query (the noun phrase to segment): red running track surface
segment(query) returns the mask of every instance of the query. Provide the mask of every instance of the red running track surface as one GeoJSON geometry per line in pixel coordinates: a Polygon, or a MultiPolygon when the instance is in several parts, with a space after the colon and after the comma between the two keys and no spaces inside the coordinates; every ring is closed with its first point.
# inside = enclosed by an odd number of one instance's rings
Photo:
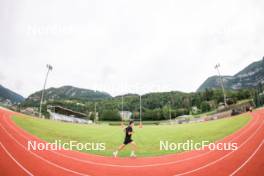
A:
{"type": "Polygon", "coordinates": [[[72,175],[105,176],[177,176],[188,175],[203,176],[215,175],[260,176],[264,176],[264,110],[259,110],[255,112],[251,113],[252,119],[245,127],[217,142],[233,142],[238,143],[238,150],[232,151],[210,151],[209,149],[198,151],[193,151],[163,156],[155,157],[129,158],[116,158],[99,156],[72,151],[59,150],[59,151],[32,151],[27,150],[27,141],[32,140],[43,143],[44,141],[28,133],[19,127],[11,120],[11,116],[16,113],[4,109],[0,109],[0,176],[9,176],[37,175],[35,176],[72,175]]]}

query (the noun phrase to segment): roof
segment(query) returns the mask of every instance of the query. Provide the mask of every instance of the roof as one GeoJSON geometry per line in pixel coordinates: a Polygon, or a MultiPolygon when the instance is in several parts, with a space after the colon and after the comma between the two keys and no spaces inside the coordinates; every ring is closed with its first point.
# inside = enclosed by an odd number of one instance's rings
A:
{"type": "Polygon", "coordinates": [[[48,110],[49,108],[50,110],[55,112],[58,113],[70,116],[83,117],[87,117],[87,116],[86,114],[71,110],[72,109],[68,109],[60,106],[48,106],[48,110]]]}

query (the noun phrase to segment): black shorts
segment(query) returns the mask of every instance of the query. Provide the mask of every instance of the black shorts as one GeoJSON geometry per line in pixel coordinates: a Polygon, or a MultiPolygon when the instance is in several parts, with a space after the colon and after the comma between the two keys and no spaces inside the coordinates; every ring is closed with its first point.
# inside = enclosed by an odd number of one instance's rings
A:
{"type": "Polygon", "coordinates": [[[134,141],[131,139],[125,139],[123,144],[126,145],[130,144],[130,143],[134,141]]]}

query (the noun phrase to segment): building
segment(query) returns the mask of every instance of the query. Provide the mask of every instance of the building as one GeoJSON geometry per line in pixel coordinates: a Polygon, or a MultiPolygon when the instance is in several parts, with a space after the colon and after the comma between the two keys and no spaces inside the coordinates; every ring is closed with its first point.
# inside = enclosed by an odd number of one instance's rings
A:
{"type": "Polygon", "coordinates": [[[119,111],[119,113],[122,119],[123,116],[123,120],[128,121],[131,119],[132,113],[133,112],[127,111],[119,111]]]}
{"type": "Polygon", "coordinates": [[[50,119],[52,120],[56,120],[65,122],[78,123],[86,124],[90,124],[93,122],[90,120],[88,120],[87,115],[83,113],[76,112],[72,110],[65,108],[64,108],[60,106],[48,106],[48,111],[50,115],[50,119]]]}

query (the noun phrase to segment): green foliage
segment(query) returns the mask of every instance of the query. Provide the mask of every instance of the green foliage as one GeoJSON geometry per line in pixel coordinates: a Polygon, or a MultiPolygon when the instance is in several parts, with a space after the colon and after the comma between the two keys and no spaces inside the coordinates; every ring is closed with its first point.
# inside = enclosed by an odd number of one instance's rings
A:
{"type": "Polygon", "coordinates": [[[118,111],[119,110],[103,110],[102,114],[100,118],[102,119],[100,120],[111,121],[120,121],[121,117],[118,111]]]}
{"type": "Polygon", "coordinates": [[[236,104],[237,102],[236,98],[228,98],[227,100],[227,104],[230,105],[236,104]]]}
{"type": "Polygon", "coordinates": [[[142,120],[147,121],[160,120],[164,120],[163,113],[162,115],[162,110],[157,108],[158,109],[150,110],[149,109],[144,112],[143,112],[142,116],[142,120]]]}
{"type": "Polygon", "coordinates": [[[203,103],[202,101],[200,108],[202,111],[203,112],[207,112],[211,110],[210,104],[206,101],[204,101],[203,103]]]}
{"type": "Polygon", "coordinates": [[[162,109],[162,114],[163,118],[167,120],[168,119],[170,119],[171,113],[172,115],[171,109],[169,105],[165,105],[162,109]]]}
{"type": "Polygon", "coordinates": [[[188,115],[190,111],[187,109],[182,109],[184,108],[180,109],[174,110],[172,112],[172,118],[176,118],[176,117],[184,115],[188,115]]]}
{"type": "Polygon", "coordinates": [[[253,94],[252,92],[254,98],[254,102],[256,106],[256,107],[260,107],[264,105],[264,92],[263,94],[264,90],[264,86],[261,84],[259,84],[255,90],[254,88],[253,94]]]}
{"type": "MultiPolygon", "coordinates": [[[[169,119],[169,108],[171,113],[171,117],[175,118],[182,115],[188,115],[192,111],[192,107],[197,107],[203,111],[203,112],[207,112],[211,110],[216,109],[221,101],[223,104],[223,94],[221,89],[212,90],[207,88],[205,92],[189,93],[185,93],[173,91],[174,92],[152,93],[146,94],[142,96],[142,111],[143,109],[142,119],[147,120],[164,120],[169,119]]],[[[117,110],[121,111],[122,100],[121,95],[117,97],[97,100],[66,99],[50,100],[46,103],[49,105],[57,105],[79,112],[85,113],[90,112],[94,112],[96,103],[97,107],[97,111],[99,114],[99,120],[117,120],[116,116],[110,116],[105,118],[104,111],[110,111],[117,110]],[[113,119],[108,118],[113,117],[113,119]]],[[[124,95],[124,110],[133,112],[132,119],[139,119],[139,96],[134,94],[124,95]]],[[[254,94],[252,94],[251,90],[245,89],[246,90],[232,91],[227,91],[227,95],[230,105],[238,101],[246,99],[250,99],[254,94]]],[[[23,104],[25,107],[32,106],[38,107],[40,102],[25,101],[27,102],[23,104]]],[[[45,107],[42,111],[46,111],[45,107]]]]}

